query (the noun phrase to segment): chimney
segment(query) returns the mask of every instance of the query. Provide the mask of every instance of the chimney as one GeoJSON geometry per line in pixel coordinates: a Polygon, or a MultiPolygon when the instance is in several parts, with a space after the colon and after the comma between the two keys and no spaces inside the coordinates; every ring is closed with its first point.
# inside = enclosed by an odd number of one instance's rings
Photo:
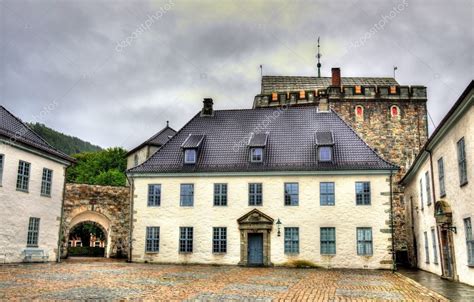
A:
{"type": "Polygon", "coordinates": [[[341,85],[341,73],[340,68],[332,68],[332,86],[335,86],[340,87],[341,85]]]}
{"type": "Polygon", "coordinates": [[[204,98],[202,111],[201,112],[201,116],[206,116],[210,117],[214,115],[213,106],[213,99],[211,98],[204,98]]]}

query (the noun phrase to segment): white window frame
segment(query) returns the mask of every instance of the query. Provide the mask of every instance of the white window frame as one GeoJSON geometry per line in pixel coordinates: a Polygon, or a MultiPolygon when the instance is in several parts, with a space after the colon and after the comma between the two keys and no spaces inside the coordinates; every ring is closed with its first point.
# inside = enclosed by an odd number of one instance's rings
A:
{"type": "Polygon", "coordinates": [[[195,164],[197,160],[197,150],[195,149],[185,149],[184,154],[184,160],[185,164],[195,164]],[[190,156],[191,155],[193,156],[190,156]]]}
{"type": "Polygon", "coordinates": [[[250,153],[250,158],[251,162],[252,162],[256,163],[263,162],[263,148],[259,148],[260,147],[256,148],[251,148],[250,153]]]}
{"type": "Polygon", "coordinates": [[[318,160],[321,162],[331,162],[333,159],[333,147],[331,146],[322,146],[318,148],[318,160]],[[329,158],[323,158],[322,154],[327,155],[329,155],[329,158]],[[326,151],[326,153],[322,152],[325,151],[326,151]]]}
{"type": "Polygon", "coordinates": [[[51,197],[52,190],[53,176],[53,170],[47,168],[43,168],[42,176],[41,191],[41,196],[47,197],[51,197]]]}
{"type": "Polygon", "coordinates": [[[29,192],[29,182],[31,173],[31,163],[21,160],[19,161],[17,179],[16,187],[17,191],[25,192],[29,192]]]}

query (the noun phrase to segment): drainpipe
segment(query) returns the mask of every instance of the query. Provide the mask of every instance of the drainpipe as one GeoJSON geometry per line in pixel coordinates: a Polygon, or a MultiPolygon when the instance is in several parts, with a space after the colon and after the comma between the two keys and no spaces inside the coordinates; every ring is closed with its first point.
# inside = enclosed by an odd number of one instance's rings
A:
{"type": "Polygon", "coordinates": [[[132,244],[133,232],[133,205],[134,197],[133,199],[134,193],[134,181],[133,176],[131,179],[126,173],[126,176],[129,182],[130,186],[129,193],[130,191],[130,219],[129,238],[129,247],[128,258],[128,262],[132,262],[133,261],[132,256],[133,248],[132,244]]]}
{"type": "Polygon", "coordinates": [[[61,201],[61,207],[60,220],[58,236],[57,251],[58,249],[57,256],[57,263],[61,263],[61,255],[62,253],[61,240],[63,228],[64,210],[64,204],[66,188],[66,176],[67,170],[66,172],[67,167],[65,167],[64,169],[63,167],[64,173],[64,179],[62,196],[61,201]]]}
{"type": "Polygon", "coordinates": [[[394,227],[394,222],[393,203],[393,187],[392,180],[393,176],[393,172],[391,169],[390,174],[390,213],[391,233],[391,237],[392,257],[392,272],[396,272],[396,258],[395,251],[394,246],[395,248],[394,227]]]}

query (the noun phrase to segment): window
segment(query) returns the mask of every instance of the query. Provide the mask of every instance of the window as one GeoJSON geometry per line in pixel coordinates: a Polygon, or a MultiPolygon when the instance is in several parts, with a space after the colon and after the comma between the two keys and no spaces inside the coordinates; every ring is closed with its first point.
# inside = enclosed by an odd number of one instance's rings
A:
{"type": "Polygon", "coordinates": [[[263,148],[251,148],[251,162],[262,162],[263,160],[263,148]]]}
{"type": "Polygon", "coordinates": [[[30,163],[25,162],[20,160],[19,163],[17,181],[17,190],[21,191],[28,192],[29,186],[30,167],[30,163]]]}
{"type": "Polygon", "coordinates": [[[285,183],[285,195],[284,197],[286,206],[294,206],[298,205],[299,201],[299,184],[297,183],[285,183]]]}
{"type": "Polygon", "coordinates": [[[335,186],[334,182],[321,182],[320,185],[320,205],[331,205],[329,206],[335,205],[335,186]]]}
{"type": "Polygon", "coordinates": [[[225,227],[214,227],[213,230],[213,253],[226,253],[227,251],[227,228],[225,227]]]}
{"type": "Polygon", "coordinates": [[[284,230],[284,237],[285,235],[284,242],[284,252],[287,254],[295,254],[299,253],[299,228],[297,227],[285,227],[284,230]]]}
{"type": "Polygon", "coordinates": [[[470,266],[474,266],[474,239],[471,221],[471,218],[465,218],[464,221],[465,233],[467,249],[468,261],[468,265],[470,266]]]}
{"type": "Polygon", "coordinates": [[[400,116],[400,110],[398,106],[394,105],[392,107],[391,105],[390,111],[391,117],[394,118],[398,119],[400,116]]]}
{"type": "Polygon", "coordinates": [[[457,142],[458,163],[459,174],[460,180],[460,184],[461,186],[467,183],[468,182],[467,177],[467,166],[465,150],[465,144],[464,137],[457,142]]]}
{"type": "Polygon", "coordinates": [[[27,247],[37,247],[38,245],[39,230],[40,218],[30,217],[29,220],[28,232],[27,237],[27,247]]]}
{"type": "Polygon", "coordinates": [[[438,173],[439,183],[440,197],[444,197],[446,194],[445,188],[444,171],[444,162],[443,158],[440,158],[438,161],[438,173]]]}
{"type": "Polygon", "coordinates": [[[51,196],[52,179],[53,171],[49,169],[45,168],[43,170],[42,178],[41,191],[41,195],[44,196],[51,196]]]}
{"type": "Polygon", "coordinates": [[[356,204],[359,205],[370,205],[371,203],[371,199],[370,182],[356,182],[356,204]]]}
{"type": "Polygon", "coordinates": [[[263,199],[262,196],[262,184],[260,183],[250,183],[249,186],[249,205],[252,206],[261,206],[262,204],[263,199]]]}
{"type": "Polygon", "coordinates": [[[159,246],[160,228],[158,227],[147,227],[146,230],[146,252],[152,252],[150,253],[159,252],[159,246]]]}
{"type": "MultiPolygon", "coordinates": [[[[355,107],[355,112],[356,120],[359,121],[363,121],[364,119],[364,107],[360,105],[359,105],[355,107]]],[[[357,91],[356,92],[357,94],[357,91]]]]}
{"type": "Polygon", "coordinates": [[[227,204],[227,184],[214,184],[214,206],[226,206],[227,204]]]}
{"type": "Polygon", "coordinates": [[[149,207],[160,206],[161,202],[161,185],[159,184],[149,184],[148,187],[148,200],[147,204],[149,207]]]}
{"type": "Polygon", "coordinates": [[[429,251],[429,247],[428,238],[427,232],[424,232],[424,243],[425,247],[424,245],[425,251],[425,263],[428,264],[430,263],[429,251]]]}
{"type": "Polygon", "coordinates": [[[438,259],[436,243],[436,235],[435,228],[431,228],[432,245],[433,253],[433,262],[434,264],[438,264],[438,259]]]}
{"type": "Polygon", "coordinates": [[[425,172],[425,181],[426,185],[425,186],[427,197],[427,204],[428,206],[431,205],[431,195],[430,182],[429,171],[425,172]]]}
{"type": "Polygon", "coordinates": [[[187,207],[191,207],[193,206],[194,196],[194,185],[192,184],[181,184],[180,202],[180,206],[187,207]]]}
{"type": "Polygon", "coordinates": [[[193,251],[193,227],[180,227],[180,235],[179,248],[179,252],[184,253],[192,253],[193,251]]]}
{"type": "Polygon", "coordinates": [[[134,166],[138,166],[139,159],[138,158],[138,154],[135,154],[134,157],[134,166]]]}
{"type": "Polygon", "coordinates": [[[424,208],[423,193],[423,181],[420,177],[419,183],[420,189],[420,200],[421,210],[425,209],[424,208]]]}
{"type": "Polygon", "coordinates": [[[4,155],[2,154],[0,154],[0,186],[2,186],[3,171],[4,159],[4,155]]]}
{"type": "Polygon", "coordinates": [[[321,228],[320,229],[320,253],[323,255],[332,255],[336,254],[336,245],[335,228],[333,227],[323,227],[321,228]]]}
{"type": "Polygon", "coordinates": [[[367,256],[372,255],[372,228],[362,227],[361,228],[357,228],[357,254],[360,255],[365,255],[367,256]]]}
{"type": "Polygon", "coordinates": [[[332,147],[328,146],[323,146],[318,148],[319,160],[320,161],[325,162],[332,161],[332,147]]]}
{"type": "Polygon", "coordinates": [[[188,164],[192,164],[196,163],[196,155],[197,153],[195,149],[186,149],[185,152],[185,163],[188,164]]]}

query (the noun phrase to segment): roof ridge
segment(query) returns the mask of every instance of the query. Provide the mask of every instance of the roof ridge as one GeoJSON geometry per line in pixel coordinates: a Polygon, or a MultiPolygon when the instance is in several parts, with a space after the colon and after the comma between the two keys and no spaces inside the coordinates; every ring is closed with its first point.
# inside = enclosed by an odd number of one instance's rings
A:
{"type": "Polygon", "coordinates": [[[145,141],[145,142],[149,142],[160,135],[166,130],[168,129],[172,130],[176,133],[177,131],[173,129],[167,125],[168,126],[166,126],[159,131],[159,132],[155,134],[145,141]]]}

